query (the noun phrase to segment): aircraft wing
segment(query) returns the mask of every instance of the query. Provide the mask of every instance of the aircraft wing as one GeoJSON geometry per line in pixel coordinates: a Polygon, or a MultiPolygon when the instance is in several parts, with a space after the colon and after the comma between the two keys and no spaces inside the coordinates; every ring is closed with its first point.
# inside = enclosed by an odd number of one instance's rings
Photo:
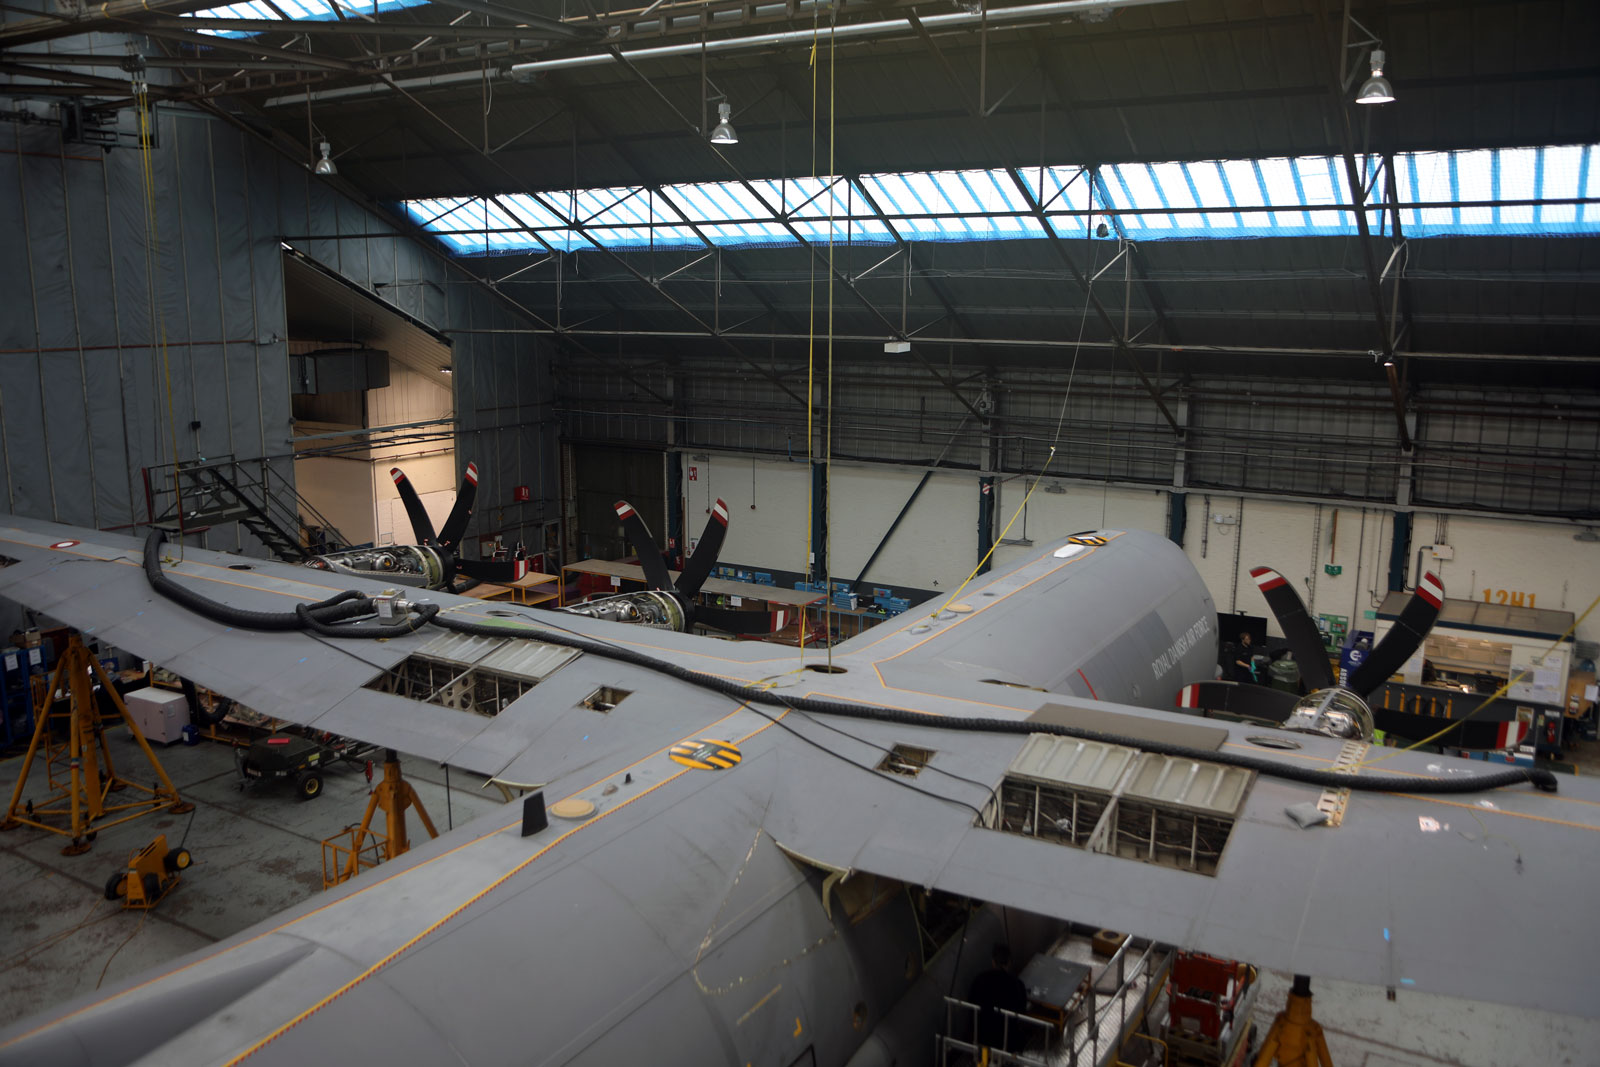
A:
{"type": "MultiPolygon", "coordinates": [[[[552,800],[550,826],[524,838],[519,813],[498,811],[229,940],[0,1034],[0,1063],[308,1062],[343,1053],[410,1059],[611,1063],[712,1021],[751,1046],[706,1053],[709,1060],[791,1062],[806,1039],[781,989],[833,989],[852,967],[840,928],[817,923],[812,868],[886,878],[1297,972],[1591,1015],[1586,954],[1551,908],[1600,876],[1600,788],[1568,778],[1553,795],[1524,785],[1438,797],[1398,794],[1412,781],[1483,781],[1493,764],[1341,748],[1337,741],[1294,735],[1298,750],[1269,751],[1249,739],[1270,731],[990,683],[983,668],[954,665],[936,694],[898,674],[949,631],[1005,633],[1004,604],[1073,562],[1049,554],[987,579],[971,614],[886,623],[829,654],[725,641],[427,594],[452,615],[544,633],[507,640],[427,629],[382,641],[239,630],[187,613],[148,588],[136,540],[40,523],[0,518],[0,594],[173,668],[260,711],[534,786],[552,800]],[[1299,828],[1285,809],[1320,800],[1323,786],[1286,779],[1284,768],[1324,770],[1341,763],[1391,789],[1351,794],[1338,827],[1299,828]],[[399,694],[377,690],[416,660],[447,668],[438,685],[399,694]],[[573,961],[533,996],[522,978],[538,961],[573,961]],[[467,666],[503,690],[451,689],[467,666]]],[[[179,582],[235,606],[265,609],[367,584],[302,568],[190,550],[163,568],[179,582]]]]}
{"type": "MultiPolygon", "coordinates": [[[[582,703],[604,686],[637,692],[649,678],[644,671],[592,656],[579,671],[561,671],[583,655],[575,648],[528,639],[530,622],[550,633],[612,643],[617,636],[652,653],[690,655],[696,647],[750,659],[751,652],[722,640],[628,627],[432,591],[405,590],[414,599],[439,603],[442,611],[462,620],[506,627],[506,638],[450,633],[434,627],[382,640],[331,639],[305,632],[272,632],[228,626],[193,613],[152,590],[142,567],[143,541],[123,536],[11,516],[0,518],[0,595],[166,668],[268,716],[413,754],[493,777],[531,786],[670,734],[677,720],[666,712],[642,729],[618,726],[582,703]]],[[[299,566],[166,544],[162,547],[163,571],[181,585],[236,608],[281,612],[349,588],[374,595],[383,584],[299,566]]]]}
{"type": "MultiPolygon", "coordinates": [[[[1206,797],[1216,780],[1206,762],[1133,754],[1124,778],[1120,752],[1062,737],[954,739],[942,730],[849,728],[862,742],[789,718],[817,743],[788,751],[767,826],[787,850],[828,868],[877,876],[1151,938],[1288,972],[1340,978],[1405,991],[1424,991],[1592,1016],[1598,1011],[1586,980],[1588,959],[1554,923],[1548,905],[1599,877],[1600,794],[1586,780],[1562,776],[1557,794],[1522,785],[1483,793],[1428,795],[1366,790],[1347,795],[1340,825],[1300,828],[1287,809],[1322,799],[1323,788],[1236,769],[1218,792],[1242,791],[1225,833],[1211,816],[1233,805],[1206,797]],[[881,772],[834,782],[841,757],[872,767],[893,743],[935,753],[915,778],[881,772]],[[1075,834],[1061,823],[1072,802],[1083,819],[1075,834]],[[1199,871],[1189,869],[1193,839],[1199,840],[1199,871]],[[1085,841],[1105,815],[1101,841],[1085,841]],[[1118,806],[1108,817],[1102,804],[1114,793],[1118,806]],[[1138,760],[1154,761],[1140,781],[1138,760]]],[[[1354,756],[1334,740],[1296,735],[1300,750],[1288,753],[1257,746],[1246,738],[1272,731],[1205,722],[1216,731],[1215,750],[1329,770],[1339,762],[1372,760],[1356,773],[1405,781],[1470,778],[1505,769],[1503,765],[1361,746],[1354,756]]]]}

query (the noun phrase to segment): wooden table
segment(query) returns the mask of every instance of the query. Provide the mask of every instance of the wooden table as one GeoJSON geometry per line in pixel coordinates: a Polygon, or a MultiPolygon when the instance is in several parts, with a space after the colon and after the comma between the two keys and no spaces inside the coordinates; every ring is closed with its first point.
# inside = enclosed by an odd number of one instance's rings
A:
{"type": "Polygon", "coordinates": [[[532,572],[511,583],[491,583],[481,582],[464,594],[477,599],[492,600],[503,597],[529,607],[559,599],[559,588],[551,585],[560,582],[560,576],[536,572],[532,572]]]}

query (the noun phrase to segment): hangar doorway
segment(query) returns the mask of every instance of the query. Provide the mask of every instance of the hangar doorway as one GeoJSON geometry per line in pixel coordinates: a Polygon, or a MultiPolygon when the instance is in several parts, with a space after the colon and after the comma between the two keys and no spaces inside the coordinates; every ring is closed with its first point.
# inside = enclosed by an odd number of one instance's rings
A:
{"type": "Polygon", "coordinates": [[[303,531],[308,543],[353,546],[415,543],[415,536],[388,471],[400,466],[415,487],[437,530],[453,506],[457,490],[451,350],[449,340],[399,309],[297,252],[287,249],[282,257],[294,426],[295,482],[301,499],[303,531]]]}

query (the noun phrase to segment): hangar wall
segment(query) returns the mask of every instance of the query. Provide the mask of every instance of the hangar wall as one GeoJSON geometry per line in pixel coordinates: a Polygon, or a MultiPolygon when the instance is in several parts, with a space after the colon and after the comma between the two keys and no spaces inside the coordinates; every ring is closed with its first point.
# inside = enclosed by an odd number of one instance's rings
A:
{"type": "MultiPolygon", "coordinates": [[[[1345,616],[1353,629],[1371,628],[1363,613],[1375,609],[1387,592],[1393,523],[1393,509],[1194,493],[1187,494],[1184,548],[1209,588],[1219,611],[1266,616],[1272,633],[1280,632],[1248,571],[1255,566],[1271,566],[1294,583],[1311,612],[1345,616]],[[1330,563],[1339,568],[1337,576],[1323,570],[1330,563]]],[[[1414,585],[1418,551],[1452,597],[1464,599],[1530,597],[1540,606],[1581,613],[1600,592],[1600,544],[1575,541],[1570,526],[1415,510],[1407,582],[1414,585]],[[1428,550],[1435,543],[1451,545],[1453,560],[1436,560],[1428,550]]],[[[729,504],[730,526],[722,557],[726,562],[802,571],[806,552],[809,480],[804,463],[720,453],[681,453],[688,524],[696,534],[711,500],[720,497],[729,504]]],[[[867,574],[869,583],[954,590],[976,565],[979,475],[970,471],[936,472],[867,574]]],[[[1093,485],[1046,478],[1020,514],[1030,478],[1000,481],[995,536],[1012,522],[1007,538],[1033,540],[1034,547],[998,545],[993,566],[1004,566],[1072,533],[1095,528],[1137,528],[1167,534],[1171,494],[1163,490],[1093,485]]],[[[834,578],[854,578],[922,477],[918,469],[851,462],[833,466],[831,568],[834,578]]],[[[1599,610],[1576,631],[1579,641],[1600,641],[1599,610]]]]}
{"type": "MultiPolygon", "coordinates": [[[[16,236],[0,254],[0,287],[14,298],[0,321],[0,503],[10,512],[109,529],[146,520],[143,468],[222,457],[259,458],[291,485],[291,414],[281,257],[286,243],[440,331],[511,328],[523,324],[506,307],[386,221],[229,125],[202,115],[164,108],[152,154],[153,204],[146,200],[140,152],[122,147],[106,153],[62,144],[57,128],[11,123],[0,150],[0,228],[16,236]],[[154,219],[154,240],[146,240],[149,211],[154,219]]],[[[459,333],[452,353],[459,396],[461,464],[473,454],[484,472],[483,500],[510,502],[512,484],[534,486],[535,499],[497,516],[510,525],[555,512],[555,435],[548,419],[549,367],[544,342],[526,335],[459,333]]],[[[248,534],[213,535],[210,547],[251,548],[248,534]]]]}

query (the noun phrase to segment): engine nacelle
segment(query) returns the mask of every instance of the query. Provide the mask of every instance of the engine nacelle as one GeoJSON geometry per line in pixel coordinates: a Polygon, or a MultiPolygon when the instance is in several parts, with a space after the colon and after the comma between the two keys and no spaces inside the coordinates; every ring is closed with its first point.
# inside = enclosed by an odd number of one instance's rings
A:
{"type": "Polygon", "coordinates": [[[393,584],[434,589],[443,588],[448,580],[443,559],[433,548],[416,545],[394,545],[329,553],[306,561],[306,566],[356,577],[382,581],[393,584]]]}
{"type": "Polygon", "coordinates": [[[687,627],[686,613],[680,600],[671,593],[657,590],[645,590],[607,596],[557,609],[564,612],[612,622],[618,622],[683,632],[687,627]]]}

